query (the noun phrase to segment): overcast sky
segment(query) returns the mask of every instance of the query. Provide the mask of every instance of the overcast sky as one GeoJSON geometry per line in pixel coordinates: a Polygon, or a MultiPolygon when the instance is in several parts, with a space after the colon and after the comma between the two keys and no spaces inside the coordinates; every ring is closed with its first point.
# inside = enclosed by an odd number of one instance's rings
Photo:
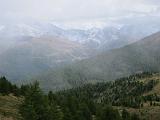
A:
{"type": "Polygon", "coordinates": [[[13,17],[20,18],[26,17],[30,18],[43,19],[67,20],[82,19],[87,19],[98,18],[109,17],[125,15],[133,12],[142,13],[155,13],[159,9],[160,1],[160,0],[0,0],[0,14],[1,18],[13,17]]]}
{"type": "Polygon", "coordinates": [[[0,18],[1,20],[12,19],[18,20],[27,18],[28,19],[49,20],[66,21],[84,19],[93,19],[106,18],[118,16],[123,16],[128,15],[132,13],[141,14],[153,14],[158,15],[159,11],[160,4],[160,0],[0,0],[0,18]]]}

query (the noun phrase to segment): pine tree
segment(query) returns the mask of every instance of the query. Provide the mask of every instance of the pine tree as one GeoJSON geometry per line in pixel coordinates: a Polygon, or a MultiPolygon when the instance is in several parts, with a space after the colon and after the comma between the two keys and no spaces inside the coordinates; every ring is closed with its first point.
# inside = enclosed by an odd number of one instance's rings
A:
{"type": "Polygon", "coordinates": [[[53,114],[54,120],[64,120],[63,117],[64,119],[64,115],[60,107],[61,106],[56,106],[56,109],[52,112],[55,112],[53,114]]]}
{"type": "Polygon", "coordinates": [[[39,87],[39,86],[38,82],[35,82],[34,84],[30,86],[30,88],[27,92],[25,98],[25,100],[22,106],[21,107],[21,113],[25,120],[50,120],[51,117],[49,115],[49,108],[47,99],[45,97],[41,91],[39,87]]]}
{"type": "Polygon", "coordinates": [[[0,93],[4,94],[2,95],[6,95],[10,93],[11,93],[12,89],[12,85],[5,77],[1,77],[0,80],[0,93]]]}

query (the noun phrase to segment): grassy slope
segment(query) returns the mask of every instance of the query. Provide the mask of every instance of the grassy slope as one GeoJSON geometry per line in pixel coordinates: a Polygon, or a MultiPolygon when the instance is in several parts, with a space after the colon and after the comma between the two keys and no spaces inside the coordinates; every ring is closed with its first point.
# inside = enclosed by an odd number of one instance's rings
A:
{"type": "Polygon", "coordinates": [[[155,94],[160,95],[160,74],[157,74],[155,75],[150,79],[154,79],[159,81],[159,83],[155,86],[153,90],[146,94],[152,94],[157,93],[155,94]]]}
{"type": "MultiPolygon", "coordinates": [[[[144,108],[139,111],[142,112],[143,115],[144,113],[148,116],[145,117],[150,119],[148,120],[160,120],[160,106],[151,106],[153,107],[148,106],[144,106],[144,108]]],[[[159,81],[159,83],[154,87],[152,91],[148,92],[147,95],[153,94],[156,93],[158,95],[160,95],[160,74],[156,74],[158,75],[154,75],[151,79],[154,79],[159,81]]]]}
{"type": "MultiPolygon", "coordinates": [[[[134,113],[136,113],[140,115],[142,119],[145,118],[145,120],[160,120],[160,106],[150,106],[150,103],[146,103],[143,105],[145,106],[139,109],[130,108],[126,108],[129,112],[134,113]]],[[[157,80],[159,81],[157,85],[149,92],[145,93],[144,96],[156,93],[158,95],[160,95],[160,74],[156,74],[152,76],[152,77],[140,79],[139,81],[148,82],[146,81],[153,80],[157,80]]],[[[121,111],[123,108],[124,107],[115,107],[117,108],[121,111]]]]}
{"type": "Polygon", "coordinates": [[[16,119],[20,118],[20,116],[18,112],[18,108],[21,103],[22,99],[23,98],[18,98],[14,96],[11,95],[7,96],[1,96],[0,94],[0,120],[18,120],[16,119]]]}

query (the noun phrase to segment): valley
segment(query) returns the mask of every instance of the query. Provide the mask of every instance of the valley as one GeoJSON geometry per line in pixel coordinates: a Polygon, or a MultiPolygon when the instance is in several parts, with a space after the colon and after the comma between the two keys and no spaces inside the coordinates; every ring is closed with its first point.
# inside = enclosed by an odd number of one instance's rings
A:
{"type": "Polygon", "coordinates": [[[0,120],[160,120],[160,0],[67,0],[0,0],[0,120]]]}

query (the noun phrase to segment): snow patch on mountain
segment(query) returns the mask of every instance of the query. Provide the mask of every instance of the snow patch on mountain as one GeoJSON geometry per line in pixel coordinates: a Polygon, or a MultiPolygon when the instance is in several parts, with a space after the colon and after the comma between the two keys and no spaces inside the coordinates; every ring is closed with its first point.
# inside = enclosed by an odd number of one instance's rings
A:
{"type": "Polygon", "coordinates": [[[160,30],[160,22],[156,20],[158,19],[153,18],[149,20],[148,20],[144,17],[138,17],[140,18],[135,18],[134,20],[130,18],[125,18],[127,19],[122,21],[121,19],[117,21],[108,19],[92,20],[85,21],[81,20],[77,21],[72,21],[58,22],[54,21],[36,22],[31,22],[21,23],[9,24],[1,25],[0,28],[0,36],[3,37],[18,38],[16,37],[21,38],[21,36],[25,36],[25,41],[26,39],[27,41],[26,36],[32,37],[51,36],[62,38],[82,44],[88,47],[99,49],[100,48],[110,49],[120,47],[133,42],[151,34],[160,30]]]}
{"type": "Polygon", "coordinates": [[[25,24],[18,24],[17,27],[18,30],[20,35],[25,36],[33,36],[34,37],[42,35],[42,32],[39,30],[29,25],[25,24]]]}
{"type": "Polygon", "coordinates": [[[2,25],[0,27],[0,31],[2,31],[5,27],[6,26],[2,25]]]}

